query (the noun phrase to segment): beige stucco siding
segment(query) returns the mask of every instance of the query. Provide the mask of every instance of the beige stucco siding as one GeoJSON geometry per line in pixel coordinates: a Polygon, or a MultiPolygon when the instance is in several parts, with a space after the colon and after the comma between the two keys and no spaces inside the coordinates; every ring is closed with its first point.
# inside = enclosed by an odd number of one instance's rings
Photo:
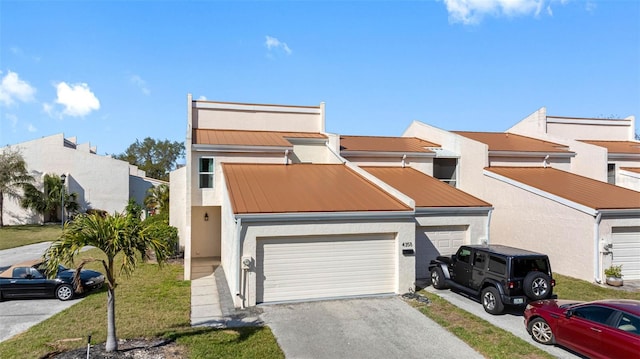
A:
{"type": "MultiPolygon", "coordinates": [[[[287,111],[295,111],[295,107],[281,106],[259,106],[257,111],[252,111],[250,106],[242,105],[245,110],[196,108],[193,109],[193,128],[225,129],[240,130],[265,131],[321,132],[324,130],[320,110],[319,108],[300,108],[301,113],[291,112],[287,111]],[[305,112],[317,112],[315,113],[302,113],[305,112]],[[283,111],[277,111],[280,107],[283,111]]],[[[195,102],[206,106],[206,102],[195,102]]]]}
{"type": "Polygon", "coordinates": [[[491,243],[500,244],[523,248],[547,254],[551,261],[552,269],[556,272],[573,277],[589,281],[593,281],[594,265],[594,217],[570,207],[496,179],[486,178],[486,184],[485,199],[493,204],[495,209],[492,215],[491,224],[491,243]]]}
{"type": "Polygon", "coordinates": [[[186,211],[187,207],[186,198],[186,167],[183,167],[170,173],[170,204],[169,217],[170,225],[175,227],[178,229],[179,243],[181,247],[185,247],[187,235],[187,216],[186,211]]]}

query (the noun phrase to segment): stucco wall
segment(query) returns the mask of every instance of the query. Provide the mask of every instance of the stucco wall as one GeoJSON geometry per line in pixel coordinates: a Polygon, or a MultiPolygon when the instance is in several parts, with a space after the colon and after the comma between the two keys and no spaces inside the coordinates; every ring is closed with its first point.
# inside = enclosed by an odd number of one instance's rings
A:
{"type": "MultiPolygon", "coordinates": [[[[269,106],[236,104],[238,109],[219,109],[197,108],[193,108],[193,128],[224,129],[263,131],[320,132],[324,130],[323,126],[322,115],[319,108],[299,108],[301,112],[295,112],[296,106],[269,106]],[[302,113],[314,111],[318,113],[302,113]]],[[[194,101],[195,104],[200,104],[205,107],[209,102],[194,101]]]]}
{"type": "Polygon", "coordinates": [[[220,257],[221,253],[221,206],[207,206],[203,207],[197,206],[193,206],[191,213],[191,254],[192,258],[197,257],[220,257]],[[208,219],[209,220],[205,220],[205,213],[208,219]]]}
{"type": "MultiPolygon", "coordinates": [[[[104,156],[97,155],[90,152],[86,145],[84,149],[77,149],[65,147],[63,134],[58,134],[11,146],[19,149],[30,171],[39,179],[41,175],[46,173],[56,175],[67,174],[67,179],[65,185],[66,191],[78,193],[78,202],[82,211],[91,208],[104,210],[110,213],[123,211],[129,199],[129,172],[130,174],[129,163],[104,156]]],[[[16,201],[5,201],[7,214],[3,217],[5,224],[25,224],[7,213],[15,213],[17,218],[22,218],[25,212],[16,201]]]]}
{"type": "Polygon", "coordinates": [[[640,173],[633,172],[629,171],[621,170],[616,174],[616,185],[637,191],[640,191],[640,173]]]}
{"type": "Polygon", "coordinates": [[[535,251],[547,254],[550,258],[553,271],[573,277],[589,281],[593,281],[594,265],[594,228],[595,218],[585,213],[504,182],[486,176],[485,181],[486,190],[484,199],[493,204],[495,209],[492,215],[491,224],[491,243],[508,245],[535,251]]]}
{"type": "Polygon", "coordinates": [[[487,232],[488,227],[487,225],[488,217],[487,213],[467,214],[451,214],[429,215],[418,212],[416,215],[416,227],[422,227],[445,226],[468,226],[469,243],[464,244],[483,244],[484,239],[490,244],[491,241],[487,232]]]}
{"type": "MultiPolygon", "coordinates": [[[[543,167],[545,156],[544,155],[536,157],[516,157],[490,156],[490,166],[493,167],[505,166],[512,167],[543,167]]],[[[555,157],[551,156],[546,160],[547,166],[566,171],[570,171],[571,167],[571,161],[569,158],[561,157],[555,157]]]]}
{"type": "MultiPolygon", "coordinates": [[[[346,159],[359,166],[373,166],[396,167],[402,167],[402,153],[397,157],[377,157],[345,156],[346,159]]],[[[433,157],[416,157],[408,155],[405,159],[405,166],[413,168],[430,176],[433,176],[433,157]]]]}
{"type": "Polygon", "coordinates": [[[178,229],[179,241],[180,246],[184,247],[186,240],[186,229],[187,225],[186,214],[186,166],[170,172],[170,208],[169,219],[170,225],[175,227],[178,229]]]}
{"type": "Polygon", "coordinates": [[[328,164],[334,164],[341,163],[340,159],[333,154],[327,146],[323,143],[304,144],[302,143],[294,142],[294,146],[293,153],[289,154],[290,163],[305,163],[328,164]]]}
{"type": "Polygon", "coordinates": [[[235,297],[239,289],[235,287],[238,285],[237,281],[239,270],[239,257],[237,254],[238,249],[237,232],[237,227],[235,217],[232,210],[229,197],[226,191],[223,200],[223,204],[221,208],[221,265],[223,266],[226,279],[233,297],[235,297]]]}
{"type": "MultiPolygon", "coordinates": [[[[284,220],[280,222],[266,223],[243,223],[243,243],[242,256],[251,256],[255,264],[257,239],[263,237],[299,237],[304,235],[313,236],[347,235],[358,234],[392,234],[396,237],[397,251],[397,264],[398,272],[396,292],[403,293],[414,287],[415,273],[415,257],[402,255],[402,243],[411,243],[411,248],[415,248],[415,222],[410,218],[406,220],[356,220],[334,221],[293,222],[284,220]]],[[[248,272],[247,285],[249,289],[247,300],[248,306],[254,306],[256,302],[256,286],[255,267],[248,272]]],[[[236,307],[241,305],[241,298],[234,297],[236,307]]],[[[225,271],[239,271],[239,268],[225,268],[225,271]]],[[[234,288],[230,281],[230,285],[234,291],[234,288]]]]}
{"type": "Polygon", "coordinates": [[[581,119],[559,118],[553,118],[547,117],[547,133],[556,137],[571,139],[594,140],[613,140],[622,141],[633,140],[634,136],[633,127],[634,121],[632,116],[624,120],[606,119],[581,119]]]}

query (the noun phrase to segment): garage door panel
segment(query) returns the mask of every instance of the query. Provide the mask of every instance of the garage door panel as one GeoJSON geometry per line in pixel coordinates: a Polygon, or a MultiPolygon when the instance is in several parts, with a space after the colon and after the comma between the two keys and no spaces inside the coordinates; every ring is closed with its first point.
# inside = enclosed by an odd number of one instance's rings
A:
{"type": "Polygon", "coordinates": [[[612,232],[613,255],[612,262],[613,265],[622,265],[623,278],[627,280],[640,280],[640,227],[613,227],[612,232]]]}
{"type": "Polygon", "coordinates": [[[467,238],[468,226],[460,225],[458,226],[431,226],[417,227],[416,232],[416,278],[427,278],[429,275],[428,267],[430,260],[434,259],[439,255],[453,255],[460,246],[467,243],[467,238]]]}
{"type": "Polygon", "coordinates": [[[312,299],[332,297],[388,293],[394,292],[396,279],[396,245],[393,235],[370,235],[363,236],[276,238],[258,239],[257,254],[257,302],[267,302],[312,299]]]}

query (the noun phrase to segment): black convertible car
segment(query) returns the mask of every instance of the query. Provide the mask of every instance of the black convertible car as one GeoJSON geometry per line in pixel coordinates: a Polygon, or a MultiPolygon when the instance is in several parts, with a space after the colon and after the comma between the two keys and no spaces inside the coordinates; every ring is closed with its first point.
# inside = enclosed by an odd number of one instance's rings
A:
{"type": "MultiPolygon", "coordinates": [[[[47,278],[44,274],[44,270],[45,266],[42,260],[33,260],[12,265],[0,274],[0,300],[11,298],[19,298],[54,297],[64,301],[73,298],[76,292],[73,285],[74,269],[69,269],[61,265],[59,267],[55,278],[51,279],[47,278]]],[[[81,284],[84,293],[99,288],[104,284],[105,278],[102,274],[96,271],[83,269],[80,273],[81,284]]]]}

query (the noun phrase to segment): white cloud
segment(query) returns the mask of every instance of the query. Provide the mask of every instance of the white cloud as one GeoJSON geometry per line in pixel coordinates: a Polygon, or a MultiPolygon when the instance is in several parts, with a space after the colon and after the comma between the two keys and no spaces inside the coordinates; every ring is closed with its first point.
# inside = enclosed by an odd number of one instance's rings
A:
{"type": "MultiPolygon", "coordinates": [[[[57,93],[57,98],[55,102],[65,107],[62,114],[74,117],[83,117],[91,112],[100,108],[100,103],[98,99],[86,83],[74,84],[70,85],[64,82],[61,82],[56,85],[57,93]]],[[[50,105],[44,104],[44,110],[50,113],[51,112],[46,110],[52,110],[50,105]]]]}
{"type": "Polygon", "coordinates": [[[33,101],[36,89],[27,82],[20,79],[18,74],[9,70],[6,75],[2,79],[0,83],[0,104],[3,104],[8,107],[17,101],[26,102],[33,101]]]}
{"type": "MultiPolygon", "coordinates": [[[[462,23],[466,25],[473,24],[478,24],[486,16],[493,16],[497,17],[504,16],[508,17],[525,16],[539,16],[542,10],[546,7],[546,11],[548,15],[552,16],[553,12],[551,6],[551,2],[558,2],[558,0],[443,0],[449,13],[449,21],[452,23],[462,23]]],[[[567,0],[560,0],[559,2],[564,5],[567,0]]]]}
{"type": "Polygon", "coordinates": [[[138,75],[132,75],[130,78],[130,82],[136,86],[141,90],[144,95],[150,95],[150,91],[145,81],[138,75]]]}
{"type": "Polygon", "coordinates": [[[205,101],[208,99],[204,96],[202,95],[196,100],[205,101]]]}
{"type": "Polygon", "coordinates": [[[269,51],[281,49],[283,51],[288,55],[292,55],[292,51],[286,43],[282,42],[278,39],[267,35],[266,38],[265,45],[269,51]]]}
{"type": "Polygon", "coordinates": [[[29,124],[27,128],[28,132],[36,132],[37,130],[37,128],[31,124],[29,124]]]}

